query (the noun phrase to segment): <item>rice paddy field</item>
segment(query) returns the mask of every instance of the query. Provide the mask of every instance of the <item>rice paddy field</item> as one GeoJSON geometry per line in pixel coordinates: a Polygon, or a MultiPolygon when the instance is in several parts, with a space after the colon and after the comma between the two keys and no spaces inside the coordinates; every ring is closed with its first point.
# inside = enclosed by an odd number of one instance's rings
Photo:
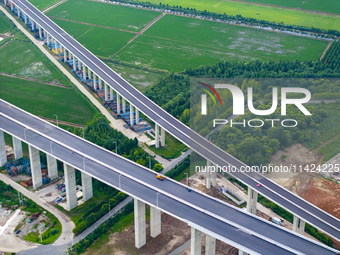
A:
{"type": "Polygon", "coordinates": [[[29,81],[22,79],[9,77],[0,75],[0,92],[1,98],[35,115],[54,119],[54,114],[58,114],[58,119],[64,121],[84,125],[92,119],[96,112],[94,108],[86,98],[77,91],[71,88],[65,88],[43,84],[41,83],[29,81]]]}
{"type": "Polygon", "coordinates": [[[31,2],[37,9],[41,10],[41,11],[54,4],[58,2],[60,0],[30,0],[30,4],[31,2]]]}
{"type": "Polygon", "coordinates": [[[46,13],[50,17],[89,23],[102,26],[133,31],[139,31],[159,15],[161,13],[156,12],[132,8],[97,2],[82,0],[69,0],[46,13]]]}
{"type": "MultiPolygon", "coordinates": [[[[270,6],[258,5],[238,1],[204,0],[183,0],[179,3],[183,7],[194,8],[198,10],[204,11],[204,10],[217,13],[225,13],[229,15],[235,15],[239,14],[245,17],[250,17],[262,20],[267,20],[273,22],[282,22],[286,24],[306,26],[309,27],[313,26],[319,28],[340,30],[340,16],[332,15],[326,15],[296,10],[270,6]]],[[[328,5],[327,9],[333,9],[340,4],[338,0],[326,0],[326,2],[318,0],[314,0],[309,4],[316,8],[324,7],[328,5]],[[336,5],[332,5],[333,1],[336,5]]],[[[152,3],[157,3],[168,4],[171,6],[175,6],[179,5],[178,0],[147,0],[152,3]]],[[[285,3],[286,1],[276,0],[285,3]]],[[[318,11],[326,11],[321,9],[318,11]]],[[[262,0],[265,1],[272,1],[270,0],[262,0]]],[[[336,13],[340,12],[338,9],[336,13]]],[[[293,3],[293,0],[289,1],[293,3]]],[[[299,3],[301,0],[297,0],[299,3]]]]}
{"type": "Polygon", "coordinates": [[[305,10],[309,10],[321,12],[324,12],[340,14],[340,1],[336,0],[326,0],[322,1],[318,0],[287,0],[283,1],[279,0],[242,0],[240,1],[249,2],[263,4],[273,5],[292,8],[297,8],[305,10]]]}
{"type": "Polygon", "coordinates": [[[252,59],[275,60],[291,60],[295,59],[302,60],[316,60],[320,57],[328,42],[283,34],[226,24],[203,20],[171,15],[166,15],[135,40],[115,57],[119,60],[125,61],[171,71],[182,71],[187,67],[196,67],[200,65],[215,63],[220,60],[248,60],[252,59]]]}
{"type": "Polygon", "coordinates": [[[33,44],[17,40],[12,40],[0,49],[0,72],[10,74],[46,81],[60,83],[66,85],[70,84],[69,83],[59,69],[52,64],[33,44]]]}
{"type": "Polygon", "coordinates": [[[8,22],[7,21],[3,16],[3,15],[1,12],[0,19],[0,33],[4,33],[8,31],[11,27],[12,29],[12,25],[8,22]]]}

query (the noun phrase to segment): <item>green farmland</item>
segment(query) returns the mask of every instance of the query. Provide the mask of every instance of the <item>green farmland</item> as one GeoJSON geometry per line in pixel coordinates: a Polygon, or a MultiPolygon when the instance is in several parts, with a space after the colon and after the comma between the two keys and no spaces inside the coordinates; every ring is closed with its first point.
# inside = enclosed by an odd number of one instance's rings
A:
{"type": "Polygon", "coordinates": [[[55,114],[57,114],[59,119],[60,120],[84,125],[92,119],[96,112],[93,107],[80,93],[73,89],[63,88],[29,81],[22,79],[14,78],[0,75],[0,91],[1,99],[5,100],[35,115],[53,119],[55,114]]]}
{"type": "Polygon", "coordinates": [[[263,4],[273,5],[292,8],[298,8],[304,10],[311,10],[321,12],[335,13],[340,14],[340,1],[336,0],[326,0],[322,1],[318,0],[307,0],[309,1],[301,0],[287,0],[283,1],[279,0],[243,0],[241,1],[263,4]]]}
{"type": "Polygon", "coordinates": [[[319,59],[328,42],[260,30],[214,22],[177,16],[171,15],[166,15],[145,32],[144,35],[139,37],[132,43],[117,55],[117,59],[120,60],[171,71],[182,71],[187,67],[195,67],[202,65],[215,63],[221,60],[248,60],[252,59],[275,60],[291,60],[295,59],[302,60],[315,60],[319,59]]]}
{"type": "MultiPolygon", "coordinates": [[[[213,0],[209,1],[203,0],[182,0],[180,3],[181,6],[187,8],[194,8],[198,10],[204,11],[204,10],[216,13],[225,13],[228,15],[241,15],[245,17],[250,17],[262,20],[266,20],[277,23],[282,22],[286,24],[320,28],[325,29],[331,29],[340,30],[340,16],[332,16],[319,14],[315,14],[307,12],[291,9],[287,9],[269,6],[257,5],[235,1],[227,1],[213,0]]],[[[165,0],[161,1],[157,0],[148,0],[152,3],[157,3],[168,4],[171,6],[178,6],[179,2],[176,0],[165,0]]],[[[335,1],[340,2],[337,0],[326,0],[329,1],[335,1]]],[[[321,5],[326,5],[323,1],[321,5]]],[[[329,8],[334,8],[330,6],[329,8]]]]}
{"type": "Polygon", "coordinates": [[[97,2],[80,0],[69,0],[57,7],[47,13],[48,17],[53,17],[82,22],[103,26],[138,32],[159,15],[161,13],[156,12],[132,8],[97,2]]]}
{"type": "Polygon", "coordinates": [[[11,27],[12,29],[12,24],[11,24],[8,22],[7,21],[3,16],[3,15],[1,12],[0,19],[0,33],[4,33],[8,31],[11,27]]]}
{"type": "Polygon", "coordinates": [[[12,40],[12,42],[8,43],[5,47],[1,48],[0,53],[0,72],[31,78],[38,79],[44,81],[54,82],[61,83],[65,85],[69,83],[66,79],[64,75],[46,58],[42,54],[33,44],[17,40],[12,40]]]}
{"type": "Polygon", "coordinates": [[[42,10],[43,10],[54,4],[60,0],[30,0],[30,3],[34,5],[37,9],[42,10]]]}

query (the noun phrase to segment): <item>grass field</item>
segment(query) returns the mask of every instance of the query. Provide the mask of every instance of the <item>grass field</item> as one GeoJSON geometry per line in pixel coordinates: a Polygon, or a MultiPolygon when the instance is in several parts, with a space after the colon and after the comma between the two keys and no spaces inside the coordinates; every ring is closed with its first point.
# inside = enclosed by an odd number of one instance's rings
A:
{"type": "Polygon", "coordinates": [[[160,80],[165,76],[164,74],[160,74],[153,72],[145,70],[137,69],[126,65],[114,63],[106,62],[105,63],[126,80],[140,91],[143,92],[147,87],[156,83],[160,80]]]}
{"type": "Polygon", "coordinates": [[[323,159],[325,162],[331,159],[339,153],[340,153],[340,135],[338,135],[334,140],[328,143],[318,150],[318,153],[323,155],[324,157],[323,159]]]}
{"type": "Polygon", "coordinates": [[[240,1],[248,2],[252,2],[261,4],[265,4],[294,8],[299,8],[305,10],[309,10],[321,12],[326,12],[340,14],[340,1],[336,0],[326,0],[322,1],[318,0],[287,0],[283,1],[279,0],[242,0],[240,1]]]}
{"type": "Polygon", "coordinates": [[[35,46],[30,43],[14,40],[6,45],[5,47],[0,50],[0,72],[38,79],[45,81],[56,82],[64,84],[68,84],[69,83],[66,79],[57,68],[43,56],[35,46]]]}
{"type": "MultiPolygon", "coordinates": [[[[287,9],[276,7],[256,5],[235,1],[229,1],[213,0],[209,1],[203,0],[183,0],[179,3],[183,7],[195,8],[202,11],[206,10],[211,12],[220,13],[225,13],[229,15],[235,15],[239,14],[245,17],[250,17],[262,20],[267,20],[273,22],[282,22],[286,24],[296,25],[300,25],[309,27],[313,26],[318,28],[327,29],[333,29],[340,30],[340,17],[304,12],[297,10],[287,9]]],[[[148,0],[152,3],[157,3],[168,4],[171,6],[175,6],[179,5],[178,0],[148,0]]],[[[319,6],[321,4],[315,0],[315,6],[319,6]]],[[[337,0],[327,0],[330,1],[335,1],[340,2],[337,0]]],[[[325,5],[323,1],[321,5],[325,5]]],[[[334,8],[331,5],[330,8],[334,8]]]]}
{"type": "Polygon", "coordinates": [[[8,31],[11,27],[12,29],[12,25],[9,23],[7,21],[3,16],[2,12],[0,15],[0,33],[4,33],[8,31]]]}
{"type": "Polygon", "coordinates": [[[60,0],[30,0],[30,3],[34,5],[37,9],[42,10],[43,10],[59,1],[60,0]]]}
{"type": "Polygon", "coordinates": [[[288,60],[298,59],[299,60],[315,60],[319,59],[328,42],[283,34],[249,28],[209,21],[170,15],[166,15],[145,32],[144,35],[139,37],[132,43],[117,55],[116,59],[157,68],[172,71],[182,71],[187,67],[197,67],[201,65],[216,63],[220,60],[248,60],[252,59],[275,60],[283,59],[288,60]]]}
{"type": "Polygon", "coordinates": [[[35,115],[50,118],[55,118],[53,114],[57,114],[59,119],[65,121],[73,123],[85,125],[88,122],[93,118],[96,112],[89,102],[78,92],[73,89],[68,89],[29,81],[21,79],[13,78],[4,76],[0,76],[0,92],[1,98],[35,115]]]}
{"type": "Polygon", "coordinates": [[[79,0],[69,0],[57,7],[47,13],[47,16],[83,22],[109,27],[117,28],[132,31],[139,31],[159,15],[161,13],[156,12],[114,5],[91,1],[79,0]]]}

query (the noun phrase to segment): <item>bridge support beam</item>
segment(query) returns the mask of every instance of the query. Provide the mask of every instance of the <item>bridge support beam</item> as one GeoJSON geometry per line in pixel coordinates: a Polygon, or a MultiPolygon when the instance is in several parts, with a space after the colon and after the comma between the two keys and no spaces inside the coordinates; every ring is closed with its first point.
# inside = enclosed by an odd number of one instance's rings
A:
{"type": "Polygon", "coordinates": [[[42,30],[40,25],[39,27],[39,37],[41,40],[42,36],[42,30]]]}
{"type": "Polygon", "coordinates": [[[13,143],[13,147],[14,151],[15,159],[19,159],[23,157],[22,143],[21,140],[18,139],[13,136],[12,139],[13,143]]]}
{"type": "Polygon", "coordinates": [[[249,254],[241,250],[239,250],[238,253],[238,255],[247,255],[249,254]]]}
{"type": "Polygon", "coordinates": [[[159,148],[159,126],[156,122],[155,125],[155,148],[159,148]]]}
{"type": "Polygon", "coordinates": [[[193,227],[191,227],[191,255],[201,255],[201,246],[202,232],[198,230],[193,227]]]}
{"type": "Polygon", "coordinates": [[[110,100],[113,100],[114,96],[113,98],[113,90],[110,86],[110,100]]]}
{"type": "Polygon", "coordinates": [[[125,113],[126,111],[126,101],[122,96],[122,112],[125,113]]]}
{"type": "Polygon", "coordinates": [[[211,165],[212,165],[210,161],[207,160],[206,171],[205,176],[206,174],[206,188],[209,189],[211,188],[211,173],[210,169],[211,165]]]}
{"type": "Polygon", "coordinates": [[[57,162],[56,158],[55,158],[52,156],[48,154],[46,154],[47,158],[47,165],[48,175],[51,180],[56,179],[58,176],[57,162]]]}
{"type": "Polygon", "coordinates": [[[73,57],[73,71],[75,72],[77,70],[76,67],[76,61],[74,53],[72,57],[73,57]]]}
{"type": "Polygon", "coordinates": [[[153,238],[161,234],[161,211],[155,207],[151,206],[150,207],[150,234],[153,238]]]}
{"type": "Polygon", "coordinates": [[[84,201],[86,201],[92,198],[93,196],[92,179],[93,178],[89,175],[83,172],[81,172],[81,176],[82,186],[83,197],[84,201]]]}
{"type": "Polygon", "coordinates": [[[83,63],[83,81],[85,84],[86,78],[86,67],[83,63]]]}
{"type": "Polygon", "coordinates": [[[108,90],[108,86],[109,85],[105,84],[105,81],[104,83],[103,86],[104,84],[105,97],[105,101],[108,101],[109,99],[109,95],[107,94],[109,94],[108,90]]]}
{"type": "Polygon", "coordinates": [[[93,71],[93,78],[94,90],[97,91],[98,89],[97,82],[97,78],[95,73],[93,71]]]}
{"type": "Polygon", "coordinates": [[[100,90],[104,88],[103,87],[102,81],[98,76],[99,88],[100,90]]]}
{"type": "Polygon", "coordinates": [[[117,113],[118,115],[122,112],[121,111],[120,96],[118,92],[117,93],[116,95],[117,99],[116,97],[117,109],[117,113]]]}
{"type": "Polygon", "coordinates": [[[249,187],[248,186],[248,190],[247,207],[247,211],[251,213],[256,214],[257,210],[257,205],[258,193],[249,187]]]}
{"type": "Polygon", "coordinates": [[[164,147],[165,145],[165,131],[162,127],[161,129],[161,146],[164,147]]]}
{"type": "Polygon", "coordinates": [[[31,18],[31,25],[33,31],[34,29],[34,22],[31,18]]]}
{"type": "Polygon", "coordinates": [[[63,48],[64,56],[64,61],[66,64],[67,58],[67,52],[65,47],[63,48]]]}
{"type": "Polygon", "coordinates": [[[88,79],[91,79],[91,71],[89,67],[88,70],[88,79]]]}
{"type": "Polygon", "coordinates": [[[67,206],[68,210],[71,210],[77,206],[76,184],[75,171],[75,169],[64,162],[64,168],[65,184],[66,192],[67,206]]]}
{"type": "Polygon", "coordinates": [[[132,104],[130,102],[130,126],[133,126],[134,124],[134,108],[132,104]]]}
{"type": "Polygon", "coordinates": [[[294,215],[293,224],[293,231],[298,233],[302,235],[304,234],[305,224],[305,222],[301,219],[294,215]]]}
{"type": "Polygon", "coordinates": [[[139,122],[139,111],[136,107],[135,109],[136,117],[136,123],[138,126],[139,122]]]}
{"type": "Polygon", "coordinates": [[[29,154],[31,171],[33,187],[35,189],[43,185],[42,181],[41,166],[40,159],[39,150],[34,147],[29,145],[29,154]]]}
{"type": "Polygon", "coordinates": [[[135,235],[135,247],[138,248],[138,249],[146,244],[146,236],[145,217],[145,203],[142,202],[135,198],[134,199],[134,215],[135,235]]]}
{"type": "Polygon", "coordinates": [[[6,148],[5,146],[4,133],[1,129],[0,131],[0,166],[4,166],[7,162],[6,148]]]}
{"type": "Polygon", "coordinates": [[[216,247],[216,239],[213,237],[207,234],[206,235],[206,242],[205,251],[205,255],[215,255],[216,247]]]}
{"type": "Polygon", "coordinates": [[[24,14],[24,19],[26,25],[27,23],[27,18],[28,20],[27,14],[24,14]]]}

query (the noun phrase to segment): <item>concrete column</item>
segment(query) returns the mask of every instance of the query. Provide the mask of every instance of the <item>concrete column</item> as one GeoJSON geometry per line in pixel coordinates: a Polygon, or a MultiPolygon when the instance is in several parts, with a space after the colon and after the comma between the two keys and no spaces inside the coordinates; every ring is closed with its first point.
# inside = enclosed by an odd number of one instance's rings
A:
{"type": "Polygon", "coordinates": [[[42,31],[40,25],[39,27],[39,37],[41,40],[42,36],[42,31]]]}
{"type": "Polygon", "coordinates": [[[304,222],[301,218],[300,220],[300,224],[298,229],[298,233],[302,235],[304,234],[305,224],[305,220],[304,222]]]}
{"type": "Polygon", "coordinates": [[[20,17],[20,10],[17,6],[17,16],[20,17]]]}
{"type": "Polygon", "coordinates": [[[87,173],[81,172],[81,176],[82,186],[83,197],[84,201],[86,201],[92,198],[93,196],[92,177],[91,176],[86,174],[87,173]]]}
{"type": "Polygon", "coordinates": [[[66,192],[67,206],[68,210],[71,210],[77,206],[76,186],[75,169],[64,162],[64,168],[65,184],[66,192]]]}
{"type": "Polygon", "coordinates": [[[5,7],[7,5],[7,1],[5,0],[4,1],[5,7]]]}
{"type": "Polygon", "coordinates": [[[13,11],[13,2],[10,2],[11,6],[11,10],[13,11]]]}
{"type": "Polygon", "coordinates": [[[146,236],[145,217],[145,203],[142,202],[135,198],[134,201],[134,214],[135,234],[135,247],[138,248],[138,249],[146,244],[146,236]]]}
{"type": "Polygon", "coordinates": [[[26,25],[27,23],[27,16],[28,15],[24,14],[24,19],[26,25]]]}
{"type": "Polygon", "coordinates": [[[99,82],[99,89],[103,89],[102,81],[98,76],[99,82]]]}
{"type": "Polygon", "coordinates": [[[65,46],[63,50],[64,50],[64,61],[66,64],[67,58],[67,52],[65,46]]]}
{"type": "Polygon", "coordinates": [[[6,150],[4,137],[4,133],[1,129],[0,132],[0,166],[4,166],[5,165],[7,161],[6,150]]]}
{"type": "Polygon", "coordinates": [[[209,189],[211,188],[211,175],[210,168],[211,164],[210,161],[207,160],[206,171],[206,188],[209,189]]]}
{"type": "Polygon", "coordinates": [[[31,22],[32,30],[34,30],[34,22],[31,18],[31,22]]]}
{"type": "Polygon", "coordinates": [[[134,108],[132,104],[130,102],[130,126],[134,125],[134,117],[133,108],[134,108]]]}
{"type": "Polygon", "coordinates": [[[136,123],[138,126],[139,122],[139,111],[136,107],[135,109],[136,115],[135,113],[136,117],[136,123]]]}
{"type": "Polygon", "coordinates": [[[252,213],[256,215],[257,211],[257,206],[258,194],[257,192],[253,190],[252,206],[252,213]]]}
{"type": "Polygon", "coordinates": [[[294,215],[293,222],[293,231],[296,232],[298,231],[298,227],[299,219],[298,217],[294,215]]]}
{"type": "Polygon", "coordinates": [[[198,230],[192,227],[191,228],[191,255],[201,255],[201,245],[202,233],[198,230]]]}
{"type": "Polygon", "coordinates": [[[104,85],[103,83],[104,87],[105,93],[105,101],[108,101],[109,100],[108,93],[108,88],[107,83],[106,85],[104,81],[104,85]]]}
{"type": "Polygon", "coordinates": [[[159,127],[157,123],[155,123],[155,147],[158,148],[159,148],[159,127]]]}
{"type": "Polygon", "coordinates": [[[52,156],[48,154],[46,154],[47,158],[47,165],[48,175],[51,180],[56,179],[58,176],[57,162],[56,158],[55,158],[52,156]]]}
{"type": "Polygon", "coordinates": [[[161,211],[155,207],[151,206],[150,207],[150,234],[153,238],[161,234],[161,211]]]}
{"type": "Polygon", "coordinates": [[[216,250],[216,239],[213,237],[207,234],[206,235],[206,242],[205,251],[205,255],[214,255],[216,250]]]}
{"type": "Polygon", "coordinates": [[[74,54],[73,57],[73,71],[76,71],[76,60],[74,54]]]}
{"type": "Polygon", "coordinates": [[[89,67],[88,70],[88,79],[91,79],[91,71],[89,67]]]}
{"type": "Polygon", "coordinates": [[[248,255],[248,254],[241,250],[239,250],[238,255],[248,255]]]}
{"type": "MultiPolygon", "coordinates": [[[[211,174],[212,185],[214,188],[217,184],[216,180],[217,178],[217,167],[215,167],[215,171],[212,171],[211,174]]],[[[212,163],[211,165],[213,165],[212,163]]]]}
{"type": "Polygon", "coordinates": [[[247,211],[250,212],[252,211],[252,202],[253,190],[249,187],[248,187],[247,202],[247,211]]]}
{"type": "Polygon", "coordinates": [[[21,140],[18,139],[13,136],[12,139],[13,143],[13,147],[15,158],[15,159],[19,159],[23,157],[22,145],[21,140]]]}
{"type": "Polygon", "coordinates": [[[126,102],[124,98],[122,96],[122,112],[125,113],[126,111],[126,102]]]}
{"type": "Polygon", "coordinates": [[[98,89],[97,86],[96,76],[94,72],[93,74],[93,78],[94,90],[96,91],[98,89]]]}
{"type": "Polygon", "coordinates": [[[47,44],[49,47],[50,43],[50,37],[48,33],[46,33],[46,38],[47,44]]]}
{"type": "Polygon", "coordinates": [[[118,92],[117,92],[116,96],[117,108],[117,114],[119,115],[121,113],[120,96],[118,92]]]}
{"type": "Polygon", "coordinates": [[[68,54],[69,52],[69,56],[68,59],[71,60],[72,56],[71,52],[69,50],[68,54]]]}
{"type": "Polygon", "coordinates": [[[161,129],[161,146],[164,147],[165,145],[165,131],[162,127],[161,129]]]}
{"type": "Polygon", "coordinates": [[[36,189],[41,186],[42,186],[43,183],[42,182],[41,165],[40,160],[39,150],[34,147],[29,145],[29,154],[31,171],[33,186],[34,189],[36,189]]]}
{"type": "Polygon", "coordinates": [[[110,86],[110,100],[113,100],[113,90],[110,86]]]}
{"type": "Polygon", "coordinates": [[[83,79],[85,83],[86,77],[86,67],[83,63],[83,79]]]}

